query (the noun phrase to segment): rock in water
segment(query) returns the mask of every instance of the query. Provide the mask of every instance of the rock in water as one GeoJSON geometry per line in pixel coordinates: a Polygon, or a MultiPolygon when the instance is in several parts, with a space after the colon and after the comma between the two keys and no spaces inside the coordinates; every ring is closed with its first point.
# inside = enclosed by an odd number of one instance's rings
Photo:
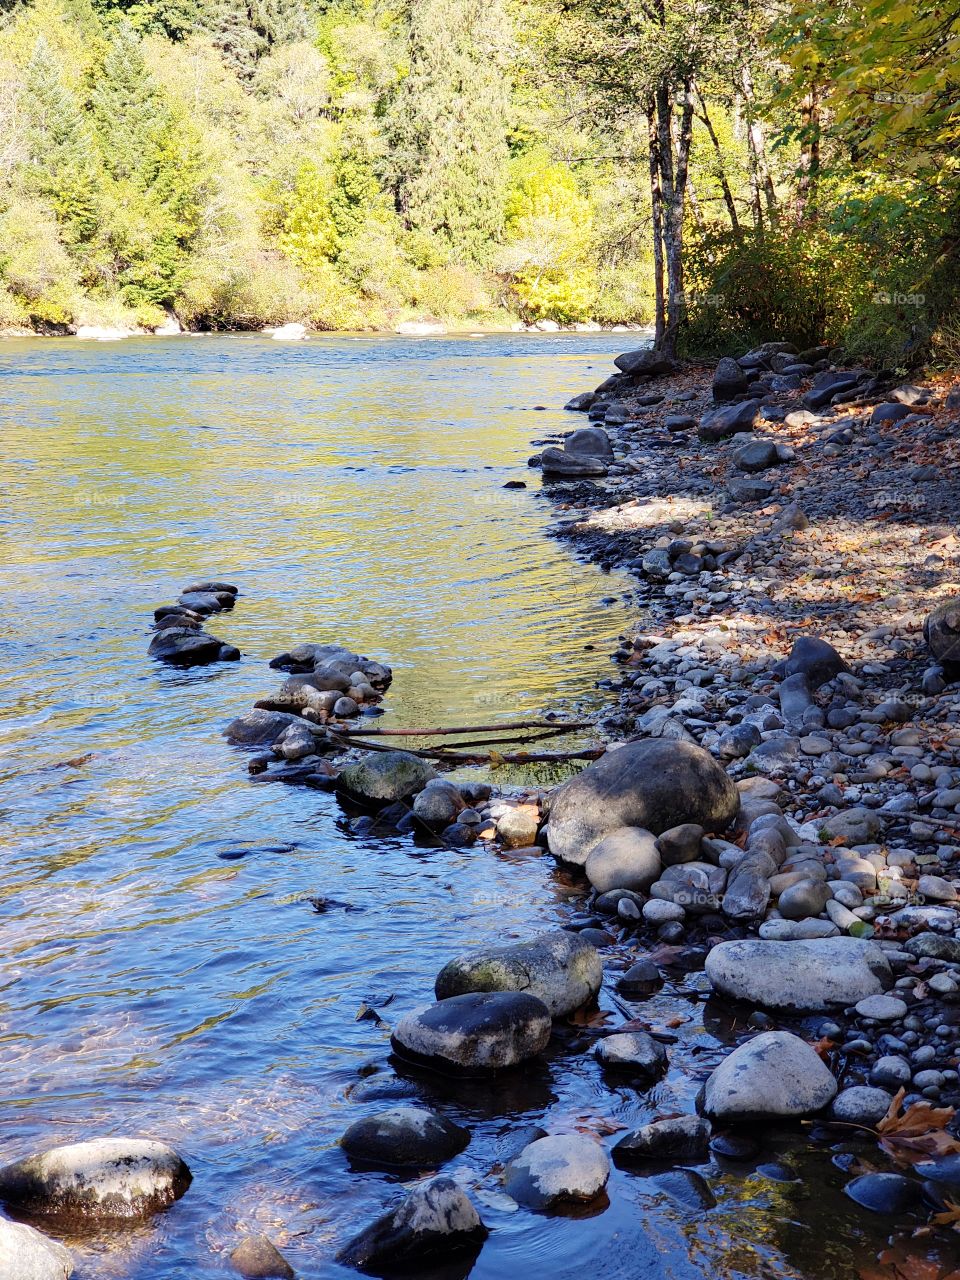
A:
{"type": "Polygon", "coordinates": [[[296,715],[286,712],[255,709],[229,722],[222,734],[232,743],[243,746],[266,745],[272,744],[284,731],[292,726],[302,726],[307,723],[296,715]]]}
{"type": "Polygon", "coordinates": [[[424,760],[406,751],[372,752],[358,762],[348,765],[341,771],[338,786],[354,799],[382,806],[404,799],[423,789],[426,783],[438,775],[424,760]]]}
{"type": "Polygon", "coordinates": [[[563,862],[584,866],[589,853],[608,833],[623,827],[641,827],[657,834],[684,823],[695,823],[709,831],[723,831],[735,818],[739,808],[739,792],[729,777],[708,752],[693,744],[663,739],[631,742],[612,750],[554,791],[550,799],[548,837],[550,851],[563,862]]]}
{"type": "Polygon", "coordinates": [[[428,1261],[478,1252],[488,1233],[474,1206],[464,1191],[450,1178],[438,1177],[416,1187],[397,1208],[370,1225],[337,1255],[338,1262],[372,1274],[417,1267],[428,1261]]]}
{"type": "Polygon", "coordinates": [[[518,1202],[537,1209],[550,1209],[571,1201],[588,1202],[594,1199],[604,1190],[610,1173],[610,1161],[604,1149],[598,1142],[586,1136],[577,1134],[548,1136],[530,1143],[504,1170],[504,1184],[506,1192],[518,1202]]]}
{"type": "Polygon", "coordinates": [[[613,889],[646,890],[659,878],[662,866],[656,839],[651,832],[636,827],[624,827],[609,833],[592,849],[585,863],[585,874],[599,894],[613,889]]]}
{"type": "Polygon", "coordinates": [[[960,599],[948,599],[939,605],[926,619],[923,630],[924,638],[933,656],[942,664],[960,665],[960,599]]]}
{"type": "Polygon", "coordinates": [[[266,1236],[259,1235],[245,1237],[230,1255],[230,1262],[238,1273],[249,1280],[263,1280],[274,1277],[283,1280],[293,1280],[295,1273],[292,1267],[266,1236]]]}
{"type": "Polygon", "coordinates": [[[581,453],[569,453],[562,449],[549,445],[541,452],[541,465],[544,475],[591,476],[605,476],[607,472],[607,463],[603,458],[581,453]]]}
{"type": "Polygon", "coordinates": [[[803,941],[744,940],[723,942],[712,949],[706,958],[705,971],[716,991],[724,995],[765,1007],[814,1011],[850,1006],[867,996],[880,993],[893,982],[889,965],[880,947],[869,941],[847,937],[830,937],[803,941]]]}
{"type": "Polygon", "coordinates": [[[173,666],[186,667],[209,664],[220,659],[222,644],[220,640],[206,633],[181,626],[175,626],[156,631],[148,647],[148,656],[173,666]]]}
{"type": "Polygon", "coordinates": [[[466,1147],[470,1138],[469,1132],[434,1112],[414,1106],[398,1106],[355,1121],[344,1133],[340,1145],[349,1157],[356,1162],[378,1166],[429,1169],[444,1163],[466,1147]]]}
{"type": "Polygon", "coordinates": [[[528,993],[474,993],[455,996],[407,1014],[397,1025],[390,1042],[399,1056],[457,1072],[490,1072],[516,1065],[542,1052],[549,1041],[552,1027],[550,1011],[542,1001],[528,993]]]}
{"type": "Polygon", "coordinates": [[[109,1220],[141,1218],[170,1205],[184,1194],[191,1182],[191,1173],[179,1155],[166,1144],[152,1140],[106,1138],[57,1147],[0,1169],[0,1200],[27,1215],[40,1218],[109,1220]]]}
{"type": "Polygon", "coordinates": [[[438,1001],[472,992],[525,992],[543,1002],[554,1017],[564,1016],[595,998],[602,984],[602,961],[595,947],[575,933],[560,930],[539,935],[529,942],[471,952],[448,963],[439,974],[434,988],[438,1001]]]}
{"type": "Polygon", "coordinates": [[[617,1143],[614,1149],[614,1158],[625,1163],[639,1159],[700,1162],[708,1159],[708,1147],[711,1130],[708,1122],[698,1116],[684,1116],[651,1122],[629,1133],[617,1143]]]}
{"type": "Polygon", "coordinates": [[[662,1045],[645,1032],[621,1032],[602,1038],[597,1042],[595,1053],[598,1060],[603,1066],[617,1072],[629,1074],[646,1083],[653,1083],[665,1074],[669,1065],[666,1051],[662,1045]]]}
{"type": "Polygon", "coordinates": [[[7,1280],[65,1280],[72,1275],[74,1269],[72,1256],[66,1248],[27,1225],[0,1219],[0,1276],[7,1280]]]}
{"type": "Polygon", "coordinates": [[[575,430],[564,440],[564,450],[567,454],[582,455],[604,459],[610,461],[613,457],[613,449],[609,436],[603,428],[597,427],[588,427],[575,430]]]}
{"type": "Polygon", "coordinates": [[[889,1215],[907,1212],[918,1207],[921,1199],[921,1183],[896,1173],[868,1173],[852,1180],[844,1189],[845,1194],[867,1210],[889,1215]]]}
{"type": "Polygon", "coordinates": [[[831,1102],[837,1091],[837,1082],[810,1044],[789,1032],[777,1031],[764,1033],[741,1045],[714,1070],[706,1082],[698,1100],[698,1109],[711,1119],[732,1123],[769,1119],[798,1117],[818,1112],[831,1102]]]}

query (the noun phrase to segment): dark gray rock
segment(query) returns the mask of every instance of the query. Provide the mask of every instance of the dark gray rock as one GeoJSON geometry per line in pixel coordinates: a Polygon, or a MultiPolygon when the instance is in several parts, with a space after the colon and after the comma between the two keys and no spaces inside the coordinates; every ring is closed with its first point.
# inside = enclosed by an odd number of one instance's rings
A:
{"type": "Polygon", "coordinates": [[[561,930],[540,934],[530,941],[496,948],[482,948],[451,961],[442,969],[436,980],[435,991],[438,1001],[472,992],[525,992],[543,1002],[553,1016],[565,1016],[595,998],[602,984],[602,962],[596,949],[579,934],[561,930]]]}
{"type": "Polygon", "coordinates": [[[148,656],[172,666],[185,667],[204,665],[221,660],[222,641],[190,625],[169,627],[156,631],[148,647],[148,656]]]}
{"type": "Polygon", "coordinates": [[[731,357],[722,357],[716,367],[713,378],[712,387],[713,400],[719,403],[732,400],[746,392],[749,380],[740,364],[731,357]]]}
{"type": "Polygon", "coordinates": [[[868,1173],[854,1179],[844,1187],[845,1194],[861,1206],[874,1212],[890,1215],[903,1213],[919,1207],[921,1196],[921,1186],[917,1181],[895,1173],[868,1173]]]}
{"type": "Polygon", "coordinates": [[[756,398],[741,403],[716,409],[708,413],[701,418],[698,428],[698,437],[705,442],[716,442],[739,431],[748,431],[752,429],[761,408],[761,401],[756,398]]]}
{"type": "Polygon", "coordinates": [[[734,463],[740,470],[750,473],[757,473],[778,465],[780,460],[776,444],[772,441],[766,440],[755,440],[738,449],[734,456],[734,463]]]}
{"type": "Polygon", "coordinates": [[[373,1274],[423,1267],[428,1262],[434,1265],[445,1258],[477,1254],[488,1233],[469,1197],[451,1178],[441,1176],[419,1185],[407,1196],[396,1210],[386,1214],[364,1230],[337,1255],[337,1262],[373,1274]]]}
{"type": "Polygon", "coordinates": [[[707,1159],[711,1129],[709,1123],[701,1117],[689,1115],[670,1119],[653,1121],[629,1133],[616,1144],[613,1151],[614,1159],[619,1163],[627,1163],[638,1160],[669,1161],[700,1163],[707,1159]]]}
{"type": "Polygon", "coordinates": [[[230,1254],[231,1265],[242,1276],[252,1280],[265,1280],[270,1277],[293,1280],[295,1273],[292,1267],[265,1235],[246,1236],[230,1254]]]}
{"type": "Polygon", "coordinates": [[[404,1167],[424,1170],[436,1167],[460,1153],[469,1144],[470,1132],[432,1111],[414,1106],[398,1106],[357,1120],[347,1128],[340,1142],[342,1149],[354,1162],[379,1167],[404,1167]]]}
{"type": "Polygon", "coordinates": [[[871,425],[883,422],[897,422],[910,415],[910,409],[907,405],[896,402],[877,405],[874,409],[870,419],[871,425]]]}
{"type": "Polygon", "coordinates": [[[575,476],[603,476],[607,474],[607,465],[603,459],[584,454],[567,453],[564,449],[549,446],[541,452],[541,465],[544,475],[575,476]]]}
{"type": "Polygon", "coordinates": [[[550,1011],[542,1001],[527,993],[497,992],[454,996],[406,1015],[398,1023],[391,1039],[392,1046],[399,1056],[460,1072],[487,1073],[516,1065],[542,1052],[550,1038],[552,1023],[550,1011]]]}
{"type": "Polygon", "coordinates": [[[403,751],[367,753],[362,759],[343,768],[338,779],[338,786],[352,798],[369,804],[384,805],[405,799],[423,789],[436,775],[432,767],[419,757],[403,751]]]}
{"type": "Polygon", "coordinates": [[[806,676],[810,689],[816,689],[842,672],[849,672],[849,667],[833,646],[818,637],[802,636],[795,641],[787,658],[776,664],[772,669],[772,674],[783,678],[798,674],[806,676]]]}
{"type": "Polygon", "coordinates": [[[614,360],[614,365],[624,373],[636,377],[640,376],[649,377],[663,376],[674,372],[678,367],[676,361],[660,352],[647,348],[623,353],[614,360]]]}
{"type": "Polygon", "coordinates": [[[292,726],[300,726],[306,723],[298,716],[286,712],[255,709],[229,722],[222,734],[231,742],[237,745],[249,746],[271,744],[277,740],[284,731],[292,726]]]}
{"type": "Polygon", "coordinates": [[[597,427],[588,427],[575,430],[564,441],[564,452],[568,454],[581,455],[601,458],[608,461],[613,459],[613,449],[609,436],[603,428],[597,427]]]}
{"type": "Polygon", "coordinates": [[[602,1066],[621,1074],[626,1074],[645,1083],[652,1083],[658,1080],[666,1073],[669,1064],[666,1051],[662,1045],[645,1032],[616,1032],[597,1041],[595,1055],[602,1066]]]}
{"type": "MultiPolygon", "coordinates": [[[[943,665],[954,668],[960,665],[960,599],[951,598],[938,605],[926,619],[923,630],[924,638],[934,658],[943,665]]],[[[954,675],[956,670],[952,670],[949,674],[954,675]]]]}

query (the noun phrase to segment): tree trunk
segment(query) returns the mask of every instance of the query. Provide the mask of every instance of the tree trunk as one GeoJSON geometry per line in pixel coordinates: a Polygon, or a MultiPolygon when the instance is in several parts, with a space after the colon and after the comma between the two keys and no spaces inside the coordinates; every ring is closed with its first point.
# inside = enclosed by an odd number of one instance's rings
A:
{"type": "Polygon", "coordinates": [[[744,63],[741,72],[741,82],[746,111],[746,116],[752,156],[755,164],[757,186],[763,191],[768,215],[771,222],[776,221],[777,211],[777,198],[766,160],[763,128],[755,110],[755,96],[751,70],[748,63],[744,63]]]}
{"type": "Polygon", "coordinates": [[[655,324],[654,347],[659,349],[664,335],[666,320],[664,289],[663,208],[661,180],[660,150],[655,105],[651,97],[645,106],[647,115],[653,249],[655,312],[655,324]]]}
{"type": "Polygon", "coordinates": [[[815,216],[817,200],[820,163],[820,129],[819,90],[817,85],[813,83],[801,106],[801,139],[802,145],[796,197],[796,218],[798,223],[802,223],[815,216]]]}
{"type": "Polygon", "coordinates": [[[732,230],[739,240],[741,231],[734,198],[726,174],[723,156],[719,141],[708,113],[705,100],[698,89],[697,95],[700,105],[700,112],[698,117],[706,129],[714,149],[717,165],[717,174],[732,230]]]}
{"type": "Polygon", "coordinates": [[[674,356],[680,329],[686,321],[687,309],[684,289],[683,222],[693,118],[692,80],[688,77],[684,85],[683,100],[676,159],[673,152],[672,125],[673,104],[669,84],[664,80],[659,84],[656,95],[658,137],[660,148],[661,180],[663,196],[663,229],[667,284],[667,321],[661,346],[666,355],[674,356]]]}

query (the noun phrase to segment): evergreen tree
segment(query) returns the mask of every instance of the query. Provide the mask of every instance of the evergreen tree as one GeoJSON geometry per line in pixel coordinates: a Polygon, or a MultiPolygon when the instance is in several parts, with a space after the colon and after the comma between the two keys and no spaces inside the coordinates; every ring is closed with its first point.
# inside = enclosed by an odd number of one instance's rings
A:
{"type": "Polygon", "coordinates": [[[410,228],[441,237],[452,251],[480,261],[501,232],[508,149],[509,79],[503,69],[511,44],[509,23],[501,0],[411,0],[407,8],[409,67],[391,111],[391,182],[399,211],[410,228]]]}
{"type": "Polygon", "coordinates": [[[246,80],[252,79],[260,60],[277,46],[306,38],[310,30],[310,6],[301,0],[214,0],[207,8],[206,26],[228,63],[246,80]]]}
{"type": "Polygon", "coordinates": [[[95,82],[90,105],[97,139],[108,171],[117,181],[132,180],[142,184],[147,153],[167,114],[159,91],[148,72],[141,52],[139,39],[129,22],[124,21],[117,28],[95,82]]]}

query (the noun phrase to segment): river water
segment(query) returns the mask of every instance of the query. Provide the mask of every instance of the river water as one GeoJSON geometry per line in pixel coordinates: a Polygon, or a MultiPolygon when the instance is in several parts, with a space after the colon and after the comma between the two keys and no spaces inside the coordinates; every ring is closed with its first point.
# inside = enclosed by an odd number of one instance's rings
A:
{"type": "Polygon", "coordinates": [[[614,334],[411,339],[329,337],[286,346],[258,337],[151,339],[112,344],[13,340],[0,345],[0,458],[3,472],[0,668],[6,695],[0,732],[0,939],[0,1162],[61,1142],[111,1134],[152,1136],[172,1143],[192,1166],[194,1185],[173,1209],[134,1229],[72,1240],[79,1279],[222,1277],[239,1234],[269,1233],[303,1277],[350,1276],[332,1260],[338,1247],[399,1194],[395,1178],[349,1171],[336,1140],[354,1118],[399,1096],[419,1098],[472,1130],[471,1146],[446,1168],[475,1193],[491,1234],[471,1272],[474,1279],[572,1277],[849,1277],[876,1254],[885,1232],[836,1193],[845,1176],[825,1156],[792,1155],[800,1180],[784,1182],[746,1165],[707,1169],[714,1206],[699,1183],[678,1175],[614,1172],[604,1209],[576,1218],[511,1211],[491,1171],[525,1125],[600,1133],[691,1108],[696,1089],[729,1040],[729,1026],[699,997],[702,975],[676,980],[642,1010],[654,1022],[685,1016],[671,1074],[653,1089],[609,1088],[572,1028],[540,1069],[491,1087],[398,1075],[389,1060],[389,1024],[429,996],[442,963],[466,947],[523,937],[569,910],[570,889],[548,859],[422,846],[408,837],[353,836],[332,795],[253,783],[220,729],[278,683],[266,661],[298,640],[339,641],[395,668],[383,724],[478,723],[550,709],[573,714],[602,704],[595,686],[626,617],[622,584],[576,563],[544,533],[547,516],[525,464],[533,437],[573,425],[559,409],[569,394],[600,381],[619,347],[614,334]],[[176,673],[146,659],[151,611],[193,578],[223,576],[242,588],[237,607],[210,628],[244,652],[242,663],[176,673]],[[306,897],[326,894],[356,908],[316,915],[306,897]],[[356,1017],[364,1004],[380,1009],[382,1022],[356,1017]],[[528,491],[501,488],[520,477],[528,491]]]}

